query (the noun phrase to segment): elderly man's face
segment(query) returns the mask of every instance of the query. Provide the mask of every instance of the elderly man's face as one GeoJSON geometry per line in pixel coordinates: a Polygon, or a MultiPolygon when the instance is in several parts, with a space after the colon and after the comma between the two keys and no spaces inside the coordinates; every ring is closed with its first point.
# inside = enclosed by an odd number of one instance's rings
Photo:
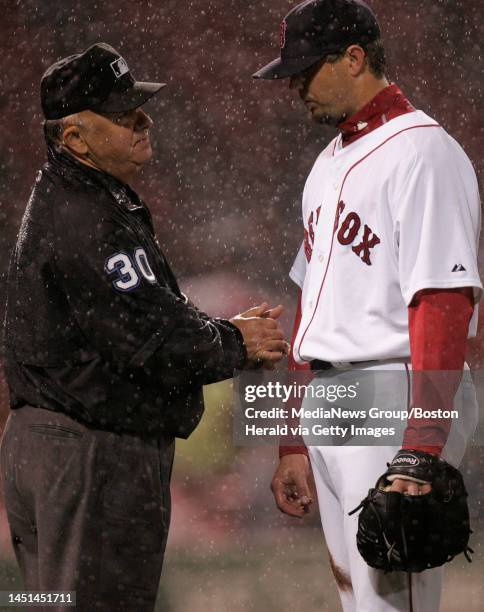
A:
{"type": "Polygon", "coordinates": [[[79,122],[77,126],[83,148],[74,152],[81,157],[88,163],[126,182],[130,180],[152,156],[152,150],[149,135],[149,130],[153,124],[152,119],[140,108],[120,113],[97,113],[90,111],[85,111],[78,113],[79,122]]]}

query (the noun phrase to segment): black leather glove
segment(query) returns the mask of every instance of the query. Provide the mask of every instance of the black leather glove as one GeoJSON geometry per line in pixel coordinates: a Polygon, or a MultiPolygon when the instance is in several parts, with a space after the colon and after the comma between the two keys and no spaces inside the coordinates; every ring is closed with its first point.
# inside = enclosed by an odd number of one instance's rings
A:
{"type": "Polygon", "coordinates": [[[467,495],[461,472],[443,460],[430,454],[418,451],[400,450],[384,474],[378,479],[375,488],[369,490],[367,497],[350,514],[362,509],[358,519],[357,546],[361,555],[370,566],[387,572],[397,570],[411,572],[420,572],[426,569],[439,566],[451,560],[462,551],[469,561],[472,550],[467,546],[470,534],[467,495]],[[395,477],[431,485],[431,492],[421,495],[408,495],[388,490],[395,477]]]}

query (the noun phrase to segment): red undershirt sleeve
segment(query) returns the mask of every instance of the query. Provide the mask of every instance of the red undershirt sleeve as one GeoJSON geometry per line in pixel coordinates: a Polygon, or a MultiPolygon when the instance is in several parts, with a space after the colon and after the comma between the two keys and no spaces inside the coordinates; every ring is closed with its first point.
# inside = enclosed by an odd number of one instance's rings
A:
{"type": "MultiPolygon", "coordinates": [[[[474,309],[473,290],[469,287],[453,289],[430,289],[419,292],[408,309],[412,370],[412,406],[417,406],[427,410],[451,410],[456,392],[461,380],[464,363],[469,324],[474,309]]],[[[451,426],[451,419],[409,419],[401,448],[419,450],[439,455],[446,442],[451,426]]]]}
{"type": "MultiPolygon", "coordinates": [[[[303,454],[308,455],[308,450],[301,436],[290,436],[281,440],[279,450],[279,458],[291,454],[303,454]]],[[[288,380],[295,380],[295,382],[301,383],[306,382],[298,379],[300,375],[292,376],[291,373],[296,372],[307,372],[308,379],[312,378],[309,364],[300,364],[295,361],[293,354],[292,348],[288,358],[288,380]]],[[[301,292],[299,296],[296,314],[293,329],[291,340],[291,347],[295,346],[294,345],[301,319],[301,292]]],[[[288,419],[286,424],[294,426],[297,424],[293,419],[288,419]]]]}

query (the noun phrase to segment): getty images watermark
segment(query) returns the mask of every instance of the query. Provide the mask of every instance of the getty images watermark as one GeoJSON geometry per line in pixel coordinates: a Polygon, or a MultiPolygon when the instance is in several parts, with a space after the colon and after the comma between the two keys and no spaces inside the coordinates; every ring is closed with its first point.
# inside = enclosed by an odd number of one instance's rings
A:
{"type": "Polygon", "coordinates": [[[448,430],[450,438],[465,439],[479,445],[481,438],[479,426],[479,398],[484,387],[484,377],[481,371],[471,373],[467,370],[462,374],[454,372],[419,372],[350,369],[346,370],[331,370],[312,375],[307,372],[281,372],[277,374],[264,372],[241,372],[235,379],[235,397],[234,442],[238,445],[274,444],[282,440],[286,444],[300,444],[302,437],[306,445],[400,445],[408,424],[421,424],[426,430],[428,445],[432,444],[432,436],[439,436],[442,428],[448,430]]]}

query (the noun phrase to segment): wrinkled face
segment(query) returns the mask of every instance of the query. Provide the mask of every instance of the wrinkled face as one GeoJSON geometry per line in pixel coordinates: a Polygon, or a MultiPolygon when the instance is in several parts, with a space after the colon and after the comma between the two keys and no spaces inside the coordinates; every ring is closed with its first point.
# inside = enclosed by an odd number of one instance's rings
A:
{"type": "Polygon", "coordinates": [[[353,113],[352,93],[353,81],[349,73],[349,66],[348,59],[345,55],[335,61],[329,61],[325,58],[299,74],[291,77],[289,85],[291,89],[296,89],[315,122],[336,126],[348,116],[353,113]]]}
{"type": "Polygon", "coordinates": [[[84,111],[79,114],[80,119],[79,130],[87,149],[85,155],[88,160],[99,168],[123,180],[127,179],[138,172],[141,168],[152,157],[152,150],[149,135],[149,130],[153,124],[152,119],[141,108],[119,113],[97,113],[90,111],[84,111]]]}

